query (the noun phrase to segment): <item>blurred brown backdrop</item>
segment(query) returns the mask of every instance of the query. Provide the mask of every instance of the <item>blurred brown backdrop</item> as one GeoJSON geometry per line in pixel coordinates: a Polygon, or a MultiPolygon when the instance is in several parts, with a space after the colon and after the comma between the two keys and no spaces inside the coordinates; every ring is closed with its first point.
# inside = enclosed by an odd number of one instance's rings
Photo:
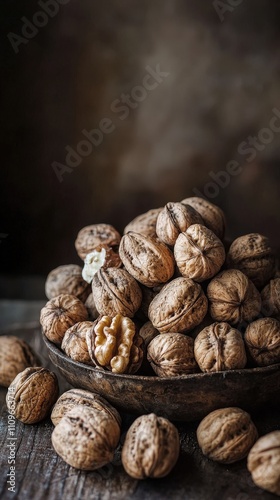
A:
{"type": "Polygon", "coordinates": [[[65,263],[80,263],[73,246],[78,229],[90,223],[109,222],[121,230],[136,215],[149,209],[193,195],[196,189],[226,210],[228,222],[228,239],[252,231],[267,233],[275,247],[280,247],[279,225],[280,147],[280,6],[277,0],[206,2],[166,1],[106,0],[102,3],[88,0],[62,0],[57,13],[39,17],[44,5],[59,1],[1,0],[2,38],[1,184],[0,267],[0,293],[2,297],[42,294],[41,280],[31,293],[25,276],[45,276],[52,268],[65,263]],[[66,146],[76,149],[84,137],[82,130],[98,129],[103,118],[110,119],[112,131],[71,171],[65,172],[60,183],[52,167],[54,161],[65,164],[66,146]],[[147,67],[167,73],[152,90],[143,90],[147,67]],[[44,24],[34,36],[31,27],[23,42],[11,35],[21,36],[25,20],[44,24]],[[234,160],[237,175],[225,174],[229,162],[234,160]],[[130,100],[124,111],[119,107],[126,94],[130,100]]]}

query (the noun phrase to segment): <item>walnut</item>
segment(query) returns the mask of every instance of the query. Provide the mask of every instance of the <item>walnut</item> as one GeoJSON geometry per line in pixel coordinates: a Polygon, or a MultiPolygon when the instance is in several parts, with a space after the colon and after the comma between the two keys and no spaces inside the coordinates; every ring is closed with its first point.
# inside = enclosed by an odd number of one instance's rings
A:
{"type": "Polygon", "coordinates": [[[136,479],[144,479],[148,477],[155,478],[159,478],[168,475],[175,465],[179,456],[180,447],[179,434],[177,428],[168,420],[153,414],[143,415],[137,418],[129,428],[125,438],[121,456],[123,465],[126,472],[132,477],[136,479]]]}
{"type": "Polygon", "coordinates": [[[8,410],[13,412],[13,413],[17,419],[26,424],[34,424],[44,419],[49,413],[58,396],[58,383],[56,375],[52,372],[45,368],[39,367],[29,367],[17,375],[9,387],[6,399],[8,410]]]}
{"type": "Polygon", "coordinates": [[[192,280],[187,278],[179,277],[166,284],[162,289],[155,297],[150,304],[148,312],[148,316],[154,327],[162,333],[171,332],[181,333],[190,331],[202,321],[207,312],[208,302],[206,297],[200,285],[192,280]]]}
{"type": "Polygon", "coordinates": [[[224,321],[234,325],[244,322],[249,322],[256,318],[260,312],[261,308],[261,299],[260,294],[252,282],[240,270],[227,270],[221,272],[211,280],[207,288],[207,294],[210,305],[210,314],[214,321],[224,321]]]}
{"type": "Polygon", "coordinates": [[[130,274],[139,282],[148,287],[154,287],[166,282],[173,276],[174,270],[174,259],[173,254],[169,248],[163,243],[153,238],[132,232],[129,232],[122,237],[119,249],[120,256],[125,267],[130,274]]]}
{"type": "Polygon", "coordinates": [[[94,320],[99,316],[99,313],[96,308],[92,293],[90,293],[85,303],[85,306],[87,310],[89,320],[93,321],[94,320]]]}
{"type": "Polygon", "coordinates": [[[94,250],[101,245],[101,246],[106,245],[115,249],[118,247],[121,237],[118,231],[112,226],[108,224],[101,223],[87,226],[81,229],[78,234],[75,243],[75,247],[78,254],[83,261],[86,257],[86,255],[90,253],[94,250]]]}
{"type": "Polygon", "coordinates": [[[248,468],[252,475],[252,479],[257,486],[263,489],[280,496],[280,429],[260,437],[251,449],[248,456],[247,463],[248,468]]]}
{"type": "Polygon", "coordinates": [[[198,197],[189,197],[181,201],[181,203],[186,204],[193,207],[201,216],[204,222],[205,226],[211,230],[222,240],[224,236],[226,223],[224,213],[221,208],[206,200],[202,198],[198,197]]]}
{"type": "Polygon", "coordinates": [[[121,425],[121,418],[118,412],[111,404],[98,394],[84,390],[75,388],[69,390],[65,392],[59,397],[54,406],[52,410],[51,417],[52,423],[56,426],[64,416],[68,412],[78,405],[88,406],[88,407],[92,408],[97,412],[103,412],[116,420],[119,426],[121,425]]]}
{"type": "Polygon", "coordinates": [[[0,337],[0,386],[8,387],[16,376],[19,373],[28,367],[41,365],[39,359],[27,342],[15,336],[8,336],[4,335],[0,337]]]}
{"type": "Polygon", "coordinates": [[[262,305],[262,313],[266,316],[274,317],[280,321],[280,278],[275,278],[268,283],[264,288],[261,293],[262,305]]]}
{"type": "Polygon", "coordinates": [[[92,285],[93,300],[94,300],[96,308],[101,315],[107,315],[114,316],[118,314],[132,318],[140,306],[142,298],[141,290],[136,280],[124,269],[109,268],[107,269],[100,269],[93,278],[92,285]]]}
{"type": "Polygon", "coordinates": [[[87,310],[83,303],[75,296],[67,294],[62,294],[47,302],[45,306],[41,309],[40,320],[44,333],[49,340],[59,345],[60,345],[67,329],[81,321],[86,321],[88,318],[87,310]]]}
{"type": "Polygon", "coordinates": [[[147,358],[156,374],[161,377],[174,377],[196,372],[198,371],[198,367],[194,357],[194,340],[189,336],[179,333],[162,333],[154,338],[149,344],[147,350],[147,358]]]}
{"type": "Polygon", "coordinates": [[[82,271],[82,275],[84,280],[88,283],[92,282],[93,277],[98,270],[102,267],[106,269],[110,267],[121,267],[122,263],[118,252],[114,251],[112,248],[107,245],[98,245],[96,249],[89,253],[85,258],[84,263],[84,267],[82,271]]]}
{"type": "Polygon", "coordinates": [[[159,331],[152,325],[151,321],[147,321],[140,329],[139,331],[139,335],[142,337],[144,343],[145,349],[151,341],[153,339],[158,335],[159,335],[159,331]]]}
{"type": "Polygon", "coordinates": [[[219,272],[225,260],[226,255],[224,246],[219,238],[210,230],[204,226],[199,224],[193,224],[186,231],[179,234],[174,247],[174,254],[176,263],[180,272],[184,277],[191,278],[197,282],[201,282],[211,278],[219,272]]]}
{"type": "Polygon", "coordinates": [[[194,343],[194,353],[196,361],[200,369],[204,372],[210,372],[244,368],[247,362],[245,347],[241,333],[225,322],[220,323],[216,322],[211,325],[204,328],[197,336],[194,343]]]}
{"type": "Polygon", "coordinates": [[[261,318],[251,323],[247,328],[245,332],[244,339],[247,348],[254,363],[259,366],[268,366],[274,364],[280,363],[280,322],[273,318],[261,318]]]}
{"type": "Polygon", "coordinates": [[[76,361],[87,364],[92,365],[92,361],[88,349],[87,344],[86,335],[88,331],[93,329],[95,323],[88,321],[83,321],[75,324],[66,331],[62,341],[61,348],[70,358],[76,361]]]}
{"type": "Polygon", "coordinates": [[[202,218],[199,214],[193,207],[177,202],[168,202],[158,216],[156,226],[156,234],[165,244],[173,246],[176,240],[180,233],[186,231],[188,227],[194,224],[203,224],[202,218]]]}
{"type": "Polygon", "coordinates": [[[214,410],[202,420],[197,429],[197,437],[198,443],[204,455],[213,460],[222,463],[229,464],[240,460],[246,457],[258,436],[257,430],[248,413],[239,408],[233,407],[214,410]]]}
{"type": "Polygon", "coordinates": [[[248,276],[258,289],[265,286],[268,281],[273,277],[275,268],[275,256],[274,256],[267,237],[257,233],[252,233],[240,237],[234,240],[229,249],[227,257],[227,263],[228,267],[238,269],[248,276]]]}
{"type": "Polygon", "coordinates": [[[84,405],[77,405],[64,415],[54,429],[51,439],[54,448],[56,452],[65,462],[73,467],[84,470],[94,470],[103,466],[111,462],[120,437],[120,427],[116,419],[109,414],[84,405]]]}
{"type": "Polygon", "coordinates": [[[142,338],[137,334],[134,322],[129,318],[119,314],[113,317],[105,316],[96,321],[93,331],[87,332],[87,339],[88,349],[92,360],[96,365],[107,369],[115,373],[134,373],[140,368],[143,358],[142,338]]]}
{"type": "Polygon", "coordinates": [[[155,238],[156,238],[156,225],[158,214],[162,211],[162,207],[158,208],[152,209],[144,213],[139,215],[130,222],[124,229],[124,234],[132,231],[141,234],[145,236],[149,236],[155,238]]]}
{"type": "Polygon", "coordinates": [[[54,269],[48,274],[47,279],[45,285],[45,293],[48,299],[51,299],[59,295],[63,294],[67,294],[74,295],[84,303],[90,293],[90,287],[88,283],[83,279],[82,274],[82,269],[80,266],[71,264],[69,265],[63,265],[58,267],[54,269]]]}

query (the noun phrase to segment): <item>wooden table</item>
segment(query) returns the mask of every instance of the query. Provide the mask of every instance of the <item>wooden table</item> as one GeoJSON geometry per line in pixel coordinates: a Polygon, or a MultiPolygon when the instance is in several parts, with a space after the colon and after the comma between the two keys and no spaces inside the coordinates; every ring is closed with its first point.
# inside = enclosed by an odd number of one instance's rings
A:
{"type": "MultiPolygon", "coordinates": [[[[254,485],[246,468],[246,460],[228,466],[220,465],[205,458],[198,447],[195,433],[198,423],[185,424],[181,423],[177,424],[181,439],[181,450],[179,459],[174,469],[165,479],[136,481],[126,474],[121,464],[120,455],[121,443],[111,464],[93,472],[79,471],[67,465],[54,451],[51,444],[52,422],[48,419],[36,425],[25,425],[17,421],[14,438],[16,452],[15,465],[15,493],[8,491],[7,477],[10,467],[8,463],[9,452],[7,431],[8,415],[5,403],[6,389],[0,388],[1,405],[0,424],[0,463],[1,467],[0,486],[0,500],[9,499],[31,500],[36,499],[56,500],[87,499],[106,500],[134,499],[139,500],[152,499],[161,500],[165,499],[210,500],[273,500],[277,497],[258,488],[254,485]]],[[[41,303],[37,303],[37,311],[33,302],[32,309],[27,303],[25,309],[22,305],[10,304],[14,309],[14,319],[18,321],[17,325],[2,329],[1,333],[17,335],[29,342],[40,355],[43,365],[55,371],[48,358],[41,336],[38,320],[41,303]],[[28,310],[33,323],[20,323],[18,311],[26,318],[28,310]]],[[[261,435],[280,428],[280,407],[272,405],[257,413],[251,415],[261,435]]],[[[127,427],[135,417],[130,415],[123,415],[122,444],[127,427]]],[[[61,393],[70,387],[59,377],[61,393]]]]}

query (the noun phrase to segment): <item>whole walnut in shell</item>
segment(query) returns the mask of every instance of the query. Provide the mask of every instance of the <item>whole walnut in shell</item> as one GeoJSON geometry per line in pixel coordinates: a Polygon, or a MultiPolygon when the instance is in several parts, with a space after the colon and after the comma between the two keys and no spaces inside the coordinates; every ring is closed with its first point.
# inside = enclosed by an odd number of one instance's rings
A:
{"type": "Polygon", "coordinates": [[[229,464],[241,460],[246,457],[258,437],[258,432],[248,413],[239,408],[233,407],[214,410],[202,420],[197,429],[197,435],[198,443],[204,455],[213,460],[222,463],[229,464]]]}
{"type": "Polygon", "coordinates": [[[132,318],[140,306],[142,298],[142,293],[138,283],[125,269],[109,268],[107,269],[100,269],[94,276],[92,282],[92,290],[93,298],[96,308],[101,315],[107,315],[114,316],[118,314],[132,318]]]}
{"type": "Polygon", "coordinates": [[[273,277],[275,268],[275,257],[270,246],[268,238],[258,233],[252,233],[239,237],[234,240],[229,249],[227,257],[227,264],[229,268],[234,268],[241,271],[254,283],[257,288],[262,288],[273,277]]]}
{"type": "Polygon", "coordinates": [[[156,226],[156,232],[158,237],[166,244],[172,246],[174,245],[176,240],[180,233],[186,231],[188,227],[194,224],[203,224],[202,218],[196,210],[190,206],[177,202],[168,202],[158,216],[156,226]]]}
{"type": "Polygon", "coordinates": [[[153,325],[160,333],[173,332],[181,333],[190,331],[202,321],[207,312],[208,302],[206,297],[200,285],[192,280],[187,278],[179,277],[166,284],[150,303],[148,314],[149,318],[153,325]]]}
{"type": "Polygon", "coordinates": [[[72,359],[79,362],[91,365],[93,364],[88,350],[87,341],[86,337],[88,332],[92,330],[94,326],[94,323],[89,321],[83,321],[75,324],[66,331],[62,341],[61,348],[66,354],[68,356],[72,359]]]}
{"type": "Polygon", "coordinates": [[[39,367],[29,367],[17,375],[9,387],[6,399],[8,410],[13,412],[13,413],[17,419],[26,424],[33,424],[39,422],[49,415],[50,411],[58,396],[58,383],[56,375],[52,372],[45,368],[39,367]]]}
{"type": "Polygon", "coordinates": [[[198,197],[189,197],[181,201],[181,203],[191,206],[200,214],[204,222],[205,226],[211,230],[222,240],[224,237],[226,223],[224,213],[222,209],[216,205],[202,198],[198,197]]]}
{"type": "Polygon", "coordinates": [[[174,256],[170,249],[163,243],[153,238],[132,232],[129,232],[122,237],[119,249],[120,256],[125,267],[130,274],[139,282],[148,287],[154,287],[166,282],[174,275],[174,256]]]}
{"type": "Polygon", "coordinates": [[[174,377],[196,372],[198,371],[198,367],[194,357],[194,342],[192,338],[186,335],[179,333],[164,333],[155,337],[149,344],[147,350],[147,358],[156,374],[161,377],[174,377]]]}
{"type": "Polygon", "coordinates": [[[48,299],[51,299],[59,295],[63,294],[67,294],[74,295],[84,303],[91,291],[90,286],[82,277],[82,268],[77,265],[69,264],[71,265],[63,265],[58,267],[54,269],[48,274],[47,279],[45,285],[45,293],[48,299]]]}
{"type": "Polygon", "coordinates": [[[75,247],[78,254],[82,260],[85,260],[86,255],[90,253],[98,247],[106,245],[115,249],[118,247],[121,237],[119,233],[112,225],[101,223],[87,226],[81,229],[78,234],[75,243],[75,247]]]}
{"type": "Polygon", "coordinates": [[[86,321],[88,318],[87,310],[84,304],[75,296],[67,294],[62,294],[47,302],[45,306],[41,309],[40,320],[44,333],[49,340],[59,345],[60,345],[67,329],[81,321],[86,321]]]}
{"type": "Polygon", "coordinates": [[[57,454],[68,464],[75,468],[86,470],[94,470],[103,466],[111,462],[120,437],[120,427],[116,419],[108,413],[99,411],[88,406],[81,405],[77,405],[64,415],[54,429],[51,437],[53,446],[57,454]]]}
{"type": "Polygon", "coordinates": [[[156,236],[156,225],[158,214],[162,211],[162,207],[158,208],[152,209],[144,213],[139,215],[128,224],[124,229],[124,234],[125,234],[131,231],[141,234],[145,236],[149,236],[155,238],[156,236]]]}
{"type": "Polygon", "coordinates": [[[122,451],[122,463],[126,472],[132,477],[136,479],[144,479],[148,477],[155,478],[160,478],[168,475],[175,465],[178,459],[180,448],[179,433],[175,426],[168,420],[152,413],[148,415],[142,415],[135,420],[127,432],[122,451]]]}
{"type": "Polygon", "coordinates": [[[103,412],[111,417],[115,419],[119,426],[121,425],[121,418],[118,412],[111,404],[98,394],[88,391],[81,389],[74,388],[65,392],[59,397],[54,406],[52,410],[51,417],[52,423],[56,426],[60,421],[68,412],[74,408],[79,405],[86,406],[92,408],[97,412],[103,412]]]}
{"type": "Polygon", "coordinates": [[[280,321],[280,278],[275,278],[268,283],[263,289],[261,293],[262,305],[262,312],[265,316],[274,317],[280,321]]]}
{"type": "Polygon", "coordinates": [[[234,325],[244,322],[249,322],[256,318],[259,314],[261,309],[261,299],[260,294],[252,282],[241,271],[233,269],[220,272],[217,276],[212,279],[207,288],[207,294],[210,306],[210,314],[214,321],[218,321],[227,322],[234,325]]]}
{"type": "Polygon", "coordinates": [[[248,456],[247,463],[248,468],[252,475],[252,479],[257,486],[263,489],[280,496],[280,429],[260,437],[251,449],[248,456]]]}
{"type": "Polygon", "coordinates": [[[40,365],[40,361],[37,356],[27,342],[15,336],[8,336],[4,335],[0,337],[0,386],[8,387],[16,376],[26,368],[32,366],[36,366],[40,365]]]}
{"type": "Polygon", "coordinates": [[[225,260],[226,255],[224,246],[219,238],[210,230],[204,226],[199,224],[195,224],[190,226],[187,230],[179,235],[175,243],[174,250],[175,261],[182,276],[193,279],[194,281],[201,282],[211,278],[219,272],[225,260]]]}
{"type": "Polygon", "coordinates": [[[273,318],[262,318],[255,321],[248,325],[245,332],[244,339],[246,346],[254,363],[259,366],[268,366],[273,364],[280,363],[280,322],[273,318]]]}
{"type": "Polygon", "coordinates": [[[194,343],[194,353],[196,361],[200,369],[204,372],[212,372],[235,369],[241,369],[245,367],[247,360],[244,342],[241,333],[232,327],[228,323],[222,322],[220,323],[216,322],[206,327],[196,336],[194,343]]]}

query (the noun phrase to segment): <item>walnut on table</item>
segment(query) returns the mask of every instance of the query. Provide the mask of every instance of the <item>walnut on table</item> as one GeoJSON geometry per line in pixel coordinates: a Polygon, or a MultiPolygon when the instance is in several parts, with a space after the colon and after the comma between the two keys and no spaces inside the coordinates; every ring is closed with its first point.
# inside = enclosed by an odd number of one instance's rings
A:
{"type": "Polygon", "coordinates": [[[41,364],[39,359],[28,343],[18,337],[14,336],[2,335],[4,336],[0,336],[0,386],[8,387],[16,376],[26,368],[32,366],[38,366],[41,364]]]}
{"type": "Polygon", "coordinates": [[[247,460],[247,466],[252,475],[252,479],[257,486],[263,489],[280,496],[280,431],[276,430],[259,438],[250,451],[247,460]]]}

